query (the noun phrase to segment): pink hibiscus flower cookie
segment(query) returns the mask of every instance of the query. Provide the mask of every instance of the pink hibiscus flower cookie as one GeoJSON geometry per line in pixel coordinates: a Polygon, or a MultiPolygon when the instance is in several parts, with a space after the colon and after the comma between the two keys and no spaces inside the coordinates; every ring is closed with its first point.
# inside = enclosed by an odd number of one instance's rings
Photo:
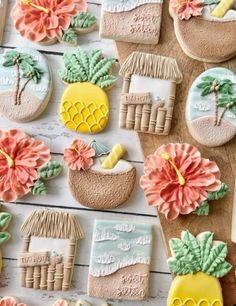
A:
{"type": "Polygon", "coordinates": [[[74,46],[77,45],[78,34],[92,32],[96,27],[96,18],[87,11],[87,7],[86,0],[17,0],[12,10],[11,15],[14,21],[16,30],[18,31],[21,36],[44,45],[50,45],[55,43],[58,41],[65,44],[74,46]]]}
{"type": "Polygon", "coordinates": [[[144,164],[144,174],[141,178],[140,185],[145,192],[145,196],[149,205],[157,207],[158,211],[164,214],[168,220],[174,220],[180,215],[186,215],[192,213],[199,215],[208,215],[209,211],[209,200],[217,200],[224,197],[228,190],[227,184],[220,182],[220,171],[216,163],[207,159],[201,157],[201,153],[195,147],[189,144],[171,143],[169,144],[160,146],[155,153],[147,157],[144,164]]]}
{"type": "Polygon", "coordinates": [[[50,149],[41,141],[30,137],[23,132],[17,129],[11,129],[13,130],[6,131],[0,130],[0,174],[1,172],[0,181],[0,200],[7,202],[15,201],[19,198],[31,192],[33,195],[43,195],[47,193],[47,191],[44,180],[53,178],[59,174],[61,170],[61,165],[55,161],[51,161],[50,149]]]}
{"type": "Polygon", "coordinates": [[[26,304],[22,303],[17,299],[14,297],[8,297],[10,296],[6,297],[0,298],[0,306],[27,306],[26,304]]]}

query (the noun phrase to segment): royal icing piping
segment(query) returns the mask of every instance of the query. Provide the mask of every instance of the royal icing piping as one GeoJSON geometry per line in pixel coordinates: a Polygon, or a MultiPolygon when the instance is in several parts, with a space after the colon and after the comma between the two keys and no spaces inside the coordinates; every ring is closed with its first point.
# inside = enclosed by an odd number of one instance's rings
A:
{"type": "MultiPolygon", "coordinates": [[[[0,245],[1,245],[8,241],[11,237],[11,235],[5,230],[7,229],[10,222],[12,218],[11,214],[5,212],[1,212],[0,215],[0,245]]],[[[2,270],[2,255],[0,251],[0,273],[2,270]]]]}
{"type": "Polygon", "coordinates": [[[6,297],[0,298],[0,306],[26,306],[26,304],[20,303],[19,300],[13,297],[8,296],[6,297]]]}
{"type": "Polygon", "coordinates": [[[115,167],[118,162],[125,153],[126,152],[126,148],[122,145],[120,144],[116,144],[112,149],[108,156],[107,157],[103,162],[102,164],[102,168],[107,169],[111,169],[115,167]]]}
{"type": "Polygon", "coordinates": [[[64,70],[60,71],[59,75],[62,81],[69,84],[62,97],[60,107],[60,116],[63,123],[66,127],[75,131],[85,133],[97,133],[104,129],[108,120],[109,110],[108,99],[104,89],[112,86],[115,82],[116,78],[110,74],[111,69],[115,61],[114,59],[108,58],[101,59],[101,50],[94,50],[89,53],[78,47],[73,54],[65,53],[63,57],[65,66],[64,70]]]}
{"type": "Polygon", "coordinates": [[[185,214],[194,213],[198,215],[207,215],[209,212],[209,205],[208,201],[221,199],[227,193],[228,189],[227,185],[223,183],[219,180],[220,175],[220,171],[215,162],[202,158],[200,153],[197,148],[189,144],[171,143],[162,146],[153,154],[147,157],[144,164],[144,174],[141,178],[140,185],[144,190],[147,201],[149,205],[157,207],[159,212],[164,214],[167,219],[172,220],[176,219],[181,214],[185,214]],[[170,197],[170,191],[173,196],[170,197]]]}
{"type": "Polygon", "coordinates": [[[103,10],[111,12],[120,12],[129,11],[138,7],[145,4],[158,3],[160,4],[164,1],[162,0],[122,0],[124,1],[116,0],[102,0],[102,6],[103,10]]]}
{"type": "Polygon", "coordinates": [[[198,306],[205,302],[209,305],[216,305],[223,306],[222,292],[218,278],[224,276],[230,271],[232,267],[229,263],[225,261],[228,252],[226,243],[219,241],[213,242],[213,233],[209,232],[204,232],[200,234],[195,238],[189,231],[183,231],[181,235],[181,239],[174,238],[170,240],[169,245],[172,253],[172,257],[168,259],[168,265],[172,273],[177,275],[172,284],[169,293],[167,304],[167,306],[179,305],[177,304],[180,300],[182,305],[187,305],[191,300],[191,305],[198,306]],[[204,288],[208,288],[208,290],[204,290],[204,288]]]}

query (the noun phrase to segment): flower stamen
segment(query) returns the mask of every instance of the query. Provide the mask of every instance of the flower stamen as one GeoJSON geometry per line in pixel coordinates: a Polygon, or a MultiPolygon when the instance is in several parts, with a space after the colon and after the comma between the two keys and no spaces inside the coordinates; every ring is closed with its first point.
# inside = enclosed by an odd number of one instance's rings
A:
{"type": "Polygon", "coordinates": [[[168,161],[175,171],[178,178],[179,183],[181,186],[185,185],[185,179],[178,168],[177,167],[172,160],[168,153],[161,153],[161,157],[165,160],[168,161]]]}
{"type": "Polygon", "coordinates": [[[5,152],[1,149],[0,148],[0,153],[5,157],[9,168],[15,167],[14,166],[14,162],[12,158],[5,152]]]}
{"type": "Polygon", "coordinates": [[[29,5],[33,7],[46,13],[50,12],[49,11],[48,9],[39,5],[37,5],[33,3],[32,4],[32,0],[21,0],[22,3],[26,5],[29,5]]]}

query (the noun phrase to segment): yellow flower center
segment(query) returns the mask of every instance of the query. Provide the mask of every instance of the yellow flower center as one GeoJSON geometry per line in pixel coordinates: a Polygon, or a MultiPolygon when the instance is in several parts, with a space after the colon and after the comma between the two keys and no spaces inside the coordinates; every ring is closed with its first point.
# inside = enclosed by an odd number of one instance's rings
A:
{"type": "Polygon", "coordinates": [[[49,11],[48,9],[41,6],[37,5],[33,3],[32,4],[32,0],[21,0],[22,3],[26,5],[29,5],[33,7],[46,13],[50,12],[49,11]]]}
{"type": "Polygon", "coordinates": [[[1,154],[5,157],[9,168],[15,167],[14,166],[14,162],[10,156],[5,152],[1,149],[0,150],[0,154],[1,154]]]}
{"type": "Polygon", "coordinates": [[[165,160],[168,161],[171,166],[172,166],[175,171],[178,178],[179,183],[182,187],[185,183],[185,179],[178,168],[177,167],[172,160],[168,153],[161,153],[161,157],[165,160]]]}

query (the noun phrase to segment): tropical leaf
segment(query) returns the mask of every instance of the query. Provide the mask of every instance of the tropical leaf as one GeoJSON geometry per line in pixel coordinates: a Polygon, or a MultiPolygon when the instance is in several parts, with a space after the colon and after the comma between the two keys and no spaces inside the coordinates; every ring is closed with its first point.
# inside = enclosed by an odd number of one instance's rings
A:
{"type": "Polygon", "coordinates": [[[179,258],[183,257],[183,252],[186,256],[188,254],[188,250],[184,243],[181,239],[173,238],[169,241],[169,245],[171,252],[172,256],[178,259],[179,258]]]}
{"type": "Polygon", "coordinates": [[[219,84],[219,93],[226,94],[232,94],[232,85],[233,85],[231,81],[232,80],[226,79],[222,80],[221,80],[219,84]]]}
{"type": "Polygon", "coordinates": [[[194,212],[193,210],[193,214],[195,214],[199,216],[202,215],[208,215],[209,213],[209,204],[207,200],[205,201],[201,204],[199,206],[194,212]]]}
{"type": "Polygon", "coordinates": [[[234,105],[229,109],[230,111],[231,112],[236,115],[236,105],[234,105]]]}
{"type": "Polygon", "coordinates": [[[220,242],[218,241],[211,249],[210,253],[207,259],[203,264],[202,268],[202,272],[204,272],[209,275],[211,275],[212,272],[224,261],[227,255],[227,244],[222,242],[220,242]]]}
{"type": "Polygon", "coordinates": [[[222,277],[228,273],[232,268],[232,265],[225,261],[221,263],[217,265],[218,266],[214,269],[215,270],[211,272],[211,275],[216,277],[218,278],[222,277]]]}
{"type": "Polygon", "coordinates": [[[11,219],[11,214],[5,212],[1,212],[0,215],[0,230],[1,230],[5,229],[8,225],[11,219]]]}
{"type": "Polygon", "coordinates": [[[49,161],[45,166],[41,167],[38,171],[39,177],[43,179],[50,179],[55,177],[59,175],[62,169],[61,163],[60,165],[57,161],[49,161]]]}
{"type": "Polygon", "coordinates": [[[184,243],[188,248],[190,252],[193,257],[193,261],[194,261],[196,266],[200,269],[201,267],[201,249],[199,245],[198,240],[188,231],[182,231],[181,238],[184,243]]]}
{"type": "Polygon", "coordinates": [[[212,192],[208,192],[208,195],[207,200],[218,200],[224,197],[228,191],[229,190],[228,186],[224,183],[222,182],[220,187],[218,191],[212,192]]]}
{"type": "Polygon", "coordinates": [[[20,64],[21,76],[25,78],[31,79],[35,82],[33,83],[37,83],[41,80],[42,76],[44,73],[40,68],[35,65],[31,65],[26,62],[23,62],[20,64]]]}
{"type": "Polygon", "coordinates": [[[111,75],[107,75],[102,77],[101,77],[97,80],[96,85],[97,85],[102,88],[106,88],[112,86],[117,79],[115,76],[111,75]]]}
{"type": "Polygon", "coordinates": [[[78,72],[74,70],[76,69],[64,69],[59,71],[59,76],[62,81],[69,84],[79,82],[83,81],[82,80],[79,74],[76,73],[78,72]]]}
{"type": "Polygon", "coordinates": [[[2,64],[4,67],[8,67],[16,65],[16,59],[18,59],[20,55],[20,53],[18,51],[12,50],[11,51],[7,51],[4,55],[4,60],[2,64]]]}
{"type": "Polygon", "coordinates": [[[188,260],[187,260],[183,258],[181,259],[177,259],[172,257],[167,260],[167,263],[171,272],[175,274],[180,275],[193,274],[199,272],[199,270],[194,266],[193,262],[190,257],[188,260]]]}
{"type": "Polygon", "coordinates": [[[47,194],[47,190],[45,185],[42,179],[40,177],[35,183],[34,185],[30,187],[30,190],[33,195],[45,195],[47,194]]]}
{"type": "Polygon", "coordinates": [[[212,247],[213,237],[213,233],[211,232],[203,232],[197,236],[197,240],[198,239],[201,251],[201,268],[205,262],[206,262],[208,258],[212,247]]]}
{"type": "Polygon", "coordinates": [[[11,235],[7,232],[0,232],[0,245],[8,241],[11,237],[11,235]]]}
{"type": "Polygon", "coordinates": [[[206,82],[210,84],[211,82],[211,85],[214,81],[215,82],[219,83],[219,80],[216,78],[209,75],[207,76],[202,77],[202,79],[205,83],[206,82]]]}
{"type": "Polygon", "coordinates": [[[77,34],[73,28],[68,28],[67,30],[63,32],[61,38],[60,36],[60,40],[67,43],[71,45],[77,45],[78,41],[78,37],[77,34]]]}
{"type": "Polygon", "coordinates": [[[88,28],[96,24],[97,20],[95,16],[88,12],[82,12],[77,15],[72,17],[71,20],[71,26],[74,28],[88,28]]]}
{"type": "Polygon", "coordinates": [[[63,56],[64,63],[66,68],[70,71],[76,73],[77,79],[78,75],[80,79],[84,81],[87,81],[88,79],[87,73],[86,72],[83,66],[82,66],[80,61],[75,54],[65,53],[63,56]]]}
{"type": "Polygon", "coordinates": [[[82,66],[87,76],[87,79],[89,79],[89,56],[87,52],[81,48],[77,48],[75,52],[75,54],[78,60],[82,66]]]}
{"type": "Polygon", "coordinates": [[[110,74],[109,73],[109,72],[112,66],[114,65],[115,61],[113,58],[105,58],[98,62],[94,68],[93,75],[90,81],[93,84],[97,84],[97,82],[99,79],[99,78],[103,77],[110,74]]]}
{"type": "Polygon", "coordinates": [[[89,55],[89,79],[91,79],[93,75],[93,72],[94,68],[101,58],[102,57],[102,53],[101,50],[97,49],[94,50],[93,49],[89,55]]]}

